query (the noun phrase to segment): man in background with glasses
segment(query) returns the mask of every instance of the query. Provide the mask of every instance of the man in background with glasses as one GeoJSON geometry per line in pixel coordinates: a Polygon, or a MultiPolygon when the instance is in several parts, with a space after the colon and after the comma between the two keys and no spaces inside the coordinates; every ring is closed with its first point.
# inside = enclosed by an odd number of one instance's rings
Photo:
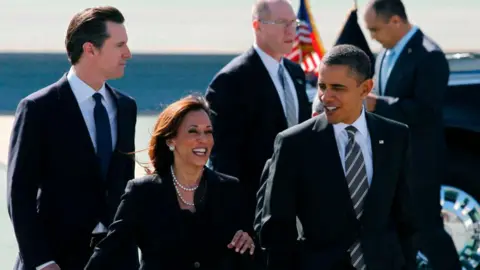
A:
{"type": "Polygon", "coordinates": [[[216,170],[239,178],[245,189],[248,200],[249,220],[245,220],[249,225],[253,223],[256,204],[256,194],[259,187],[260,177],[266,161],[272,156],[275,136],[280,132],[290,127],[306,120],[311,117],[311,110],[306,92],[305,79],[305,74],[299,65],[283,57],[292,50],[295,38],[298,21],[290,3],[285,0],[260,0],[255,3],[252,10],[252,25],[255,40],[253,46],[244,53],[235,58],[215,75],[206,92],[206,97],[211,106],[215,143],[210,161],[210,165],[216,170]]]}

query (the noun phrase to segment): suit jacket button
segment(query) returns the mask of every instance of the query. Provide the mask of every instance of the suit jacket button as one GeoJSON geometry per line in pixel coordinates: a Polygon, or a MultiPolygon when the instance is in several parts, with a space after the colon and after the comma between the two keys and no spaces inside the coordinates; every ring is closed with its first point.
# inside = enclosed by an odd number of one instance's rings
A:
{"type": "Polygon", "coordinates": [[[200,268],[200,263],[199,262],[195,262],[194,264],[194,268],[200,268]]]}

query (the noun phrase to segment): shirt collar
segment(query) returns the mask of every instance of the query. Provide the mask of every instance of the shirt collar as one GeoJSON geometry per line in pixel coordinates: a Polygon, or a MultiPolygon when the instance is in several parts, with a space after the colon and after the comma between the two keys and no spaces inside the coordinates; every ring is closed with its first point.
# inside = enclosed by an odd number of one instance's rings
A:
{"type": "Polygon", "coordinates": [[[393,53],[394,53],[397,55],[399,55],[403,50],[403,49],[413,36],[416,32],[418,29],[418,27],[416,26],[412,26],[412,27],[407,34],[402,37],[392,49],[387,50],[387,55],[393,53]]]}
{"type": "MultiPolygon", "coordinates": [[[[76,75],[74,67],[72,66],[69,71],[67,75],[67,79],[76,98],[79,103],[80,103],[93,96],[93,94],[97,93],[97,91],[96,91],[83,81],[76,75]]],[[[106,102],[106,97],[107,91],[106,93],[105,83],[104,83],[101,88],[98,92],[99,93],[104,97],[104,98],[106,102]]]]}
{"type": "MultiPolygon", "coordinates": [[[[368,133],[368,131],[365,114],[365,110],[366,109],[362,108],[361,114],[353,124],[350,124],[355,127],[362,136],[367,137],[368,133]]],[[[343,131],[344,132],[346,127],[350,126],[350,125],[343,123],[338,123],[333,125],[334,130],[336,136],[340,135],[343,131]]]]}
{"type": "Polygon", "coordinates": [[[255,42],[253,46],[256,51],[270,74],[274,74],[276,76],[278,73],[279,65],[282,64],[283,66],[283,57],[280,62],[279,62],[264,51],[263,51],[255,42]]]}

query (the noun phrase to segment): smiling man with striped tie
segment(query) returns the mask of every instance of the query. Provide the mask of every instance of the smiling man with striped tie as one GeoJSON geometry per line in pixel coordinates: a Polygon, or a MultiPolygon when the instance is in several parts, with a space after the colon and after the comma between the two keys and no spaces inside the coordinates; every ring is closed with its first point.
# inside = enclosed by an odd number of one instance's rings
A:
{"type": "Polygon", "coordinates": [[[372,80],[368,78],[371,64],[367,55],[359,48],[349,45],[340,45],[331,49],[324,57],[320,66],[318,85],[326,112],[282,132],[276,137],[273,157],[269,168],[264,191],[260,194],[257,214],[261,215],[255,227],[262,246],[267,249],[268,269],[317,269],[328,270],[359,269],[380,270],[404,269],[404,253],[412,252],[401,240],[411,235],[418,229],[410,213],[411,201],[406,179],[409,174],[409,139],[407,126],[365,111],[363,101],[372,88],[372,80]],[[296,249],[296,216],[303,223],[304,241],[300,248],[296,249]]]}

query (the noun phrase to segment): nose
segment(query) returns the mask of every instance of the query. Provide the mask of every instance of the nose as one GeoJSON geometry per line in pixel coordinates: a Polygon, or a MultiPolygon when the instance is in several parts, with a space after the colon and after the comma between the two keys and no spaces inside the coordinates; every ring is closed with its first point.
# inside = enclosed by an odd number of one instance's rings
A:
{"type": "Polygon", "coordinates": [[[285,27],[285,31],[287,35],[288,36],[294,36],[296,33],[296,25],[295,23],[291,23],[291,24],[285,27]]]}
{"type": "Polygon", "coordinates": [[[128,46],[125,46],[124,58],[127,59],[133,58],[132,57],[132,55],[130,50],[128,46]]]}
{"type": "Polygon", "coordinates": [[[319,90],[319,96],[322,103],[326,103],[332,101],[332,100],[334,96],[333,91],[331,91],[327,89],[323,90],[319,90]]]}
{"type": "Polygon", "coordinates": [[[208,134],[204,133],[206,132],[201,132],[197,137],[197,139],[198,141],[203,143],[207,141],[208,139],[208,134]]]}

